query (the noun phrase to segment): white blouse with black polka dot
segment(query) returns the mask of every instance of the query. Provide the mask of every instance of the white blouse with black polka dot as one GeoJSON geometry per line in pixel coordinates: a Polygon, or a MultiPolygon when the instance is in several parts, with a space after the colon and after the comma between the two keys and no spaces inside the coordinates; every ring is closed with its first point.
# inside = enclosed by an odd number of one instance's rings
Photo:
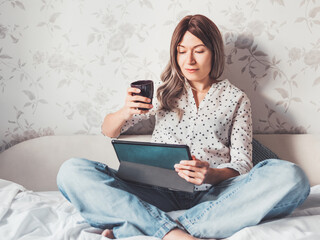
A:
{"type": "MultiPolygon", "coordinates": [[[[193,95],[191,87],[187,85],[187,91],[176,103],[179,108],[183,110],[183,114],[181,120],[176,112],[159,110],[155,97],[153,101],[154,108],[146,114],[140,115],[134,115],[132,119],[126,122],[121,131],[122,133],[139,121],[149,118],[151,115],[155,115],[156,121],[155,128],[152,135],[152,141],[160,143],[185,144],[190,147],[191,154],[200,160],[209,162],[211,168],[230,168],[235,170],[242,174],[249,172],[252,167],[252,129],[251,106],[250,101],[244,92],[233,85],[226,79],[213,84],[208,92],[197,108],[193,95]]],[[[204,184],[199,186],[195,186],[195,191],[201,191],[206,190],[212,186],[209,184],[204,184]]]]}

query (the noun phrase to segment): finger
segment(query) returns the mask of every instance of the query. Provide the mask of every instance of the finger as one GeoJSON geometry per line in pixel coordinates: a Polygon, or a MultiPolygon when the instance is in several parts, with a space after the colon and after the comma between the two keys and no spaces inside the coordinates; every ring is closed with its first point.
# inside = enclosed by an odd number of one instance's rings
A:
{"type": "Polygon", "coordinates": [[[180,164],[186,166],[204,167],[210,166],[209,165],[209,163],[205,161],[195,160],[184,160],[180,161],[180,164]]]}
{"type": "Polygon", "coordinates": [[[182,168],[183,166],[179,164],[175,164],[174,167],[176,171],[182,170],[182,168]]]}
{"type": "Polygon", "coordinates": [[[136,93],[137,94],[141,92],[142,91],[138,88],[129,87],[127,90],[128,95],[133,95],[131,94],[136,93]]]}
{"type": "Polygon", "coordinates": [[[188,166],[197,166],[198,165],[198,161],[194,160],[182,160],[181,159],[180,164],[188,166]]]}
{"type": "Polygon", "coordinates": [[[126,100],[127,104],[132,103],[138,102],[140,103],[144,103],[146,104],[151,103],[152,100],[149,98],[142,96],[138,95],[132,96],[128,95],[130,96],[127,96],[126,100]]]}
{"type": "Polygon", "coordinates": [[[178,172],[182,172],[183,174],[193,178],[197,178],[202,179],[204,178],[204,176],[202,172],[191,171],[187,170],[181,170],[178,172]]]}
{"type": "Polygon", "coordinates": [[[182,172],[179,172],[178,175],[182,178],[186,180],[188,182],[192,183],[196,185],[201,185],[202,183],[203,182],[199,179],[195,178],[193,178],[187,175],[182,172]]]}
{"type": "Polygon", "coordinates": [[[132,96],[130,97],[130,101],[139,101],[147,103],[151,102],[151,99],[143,96],[137,95],[132,96]]]}
{"type": "Polygon", "coordinates": [[[182,172],[184,174],[194,178],[198,178],[204,181],[208,173],[208,169],[206,168],[199,168],[190,166],[180,167],[175,165],[175,171],[179,173],[180,172],[182,172]]]}
{"type": "Polygon", "coordinates": [[[128,103],[128,105],[129,107],[134,109],[139,108],[144,108],[149,109],[153,108],[153,105],[152,104],[148,104],[135,102],[132,102],[128,103]]]}
{"type": "Polygon", "coordinates": [[[196,158],[193,154],[191,157],[193,159],[189,160],[182,160],[181,159],[180,164],[190,165],[194,165],[195,163],[195,161],[201,161],[197,159],[196,158]]]}
{"type": "Polygon", "coordinates": [[[189,170],[194,171],[198,169],[201,169],[193,166],[192,166],[180,164],[176,164],[175,167],[176,168],[180,170],[189,170]]]}
{"type": "Polygon", "coordinates": [[[183,160],[179,162],[181,163],[180,164],[193,166],[198,167],[204,167],[208,168],[209,167],[209,163],[207,161],[195,160],[183,160]]]}

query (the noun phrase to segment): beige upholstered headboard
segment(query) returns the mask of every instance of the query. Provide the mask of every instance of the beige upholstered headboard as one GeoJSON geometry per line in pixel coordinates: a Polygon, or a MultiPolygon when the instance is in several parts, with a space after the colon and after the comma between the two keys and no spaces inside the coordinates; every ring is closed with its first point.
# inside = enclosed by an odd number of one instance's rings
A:
{"type": "MultiPolygon", "coordinates": [[[[81,135],[76,135],[72,136],[53,136],[37,138],[20,143],[5,151],[0,154],[0,178],[10,180],[21,184],[27,188],[36,191],[57,190],[56,183],[56,175],[61,164],[66,160],[72,157],[82,157],[101,162],[108,163],[110,167],[117,168],[118,163],[109,138],[103,136],[81,135]]],[[[320,184],[320,136],[307,134],[301,135],[276,134],[264,135],[254,135],[257,140],[272,150],[282,159],[294,162],[302,167],[306,173],[312,185],[320,184]]],[[[150,141],[150,135],[125,135],[120,137],[133,140],[150,141]]]]}
{"type": "Polygon", "coordinates": [[[258,134],[254,136],[258,141],[266,146],[279,156],[279,158],[293,162],[299,165],[306,173],[308,177],[311,184],[312,185],[320,184],[320,135],[308,134],[258,134]]]}

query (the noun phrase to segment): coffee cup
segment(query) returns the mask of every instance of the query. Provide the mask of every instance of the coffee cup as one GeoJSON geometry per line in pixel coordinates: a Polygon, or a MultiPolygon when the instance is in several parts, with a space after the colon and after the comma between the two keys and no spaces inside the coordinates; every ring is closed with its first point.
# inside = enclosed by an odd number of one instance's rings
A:
{"type": "MultiPolygon", "coordinates": [[[[133,82],[129,85],[134,88],[138,88],[140,89],[140,93],[133,93],[133,95],[138,95],[146,97],[150,99],[151,99],[151,102],[147,104],[152,104],[152,101],[154,90],[154,85],[152,80],[139,80],[134,82],[133,82]]],[[[147,108],[137,108],[140,110],[150,110],[147,108]]],[[[144,103],[146,102],[136,101],[139,102],[144,103]]]]}

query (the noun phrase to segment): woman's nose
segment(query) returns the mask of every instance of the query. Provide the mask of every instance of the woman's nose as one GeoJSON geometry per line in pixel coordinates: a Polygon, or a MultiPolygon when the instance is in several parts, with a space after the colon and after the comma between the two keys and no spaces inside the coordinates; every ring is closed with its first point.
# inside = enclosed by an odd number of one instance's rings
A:
{"type": "Polygon", "coordinates": [[[187,63],[190,64],[195,64],[195,60],[194,56],[192,52],[189,52],[187,58],[187,63]]]}

